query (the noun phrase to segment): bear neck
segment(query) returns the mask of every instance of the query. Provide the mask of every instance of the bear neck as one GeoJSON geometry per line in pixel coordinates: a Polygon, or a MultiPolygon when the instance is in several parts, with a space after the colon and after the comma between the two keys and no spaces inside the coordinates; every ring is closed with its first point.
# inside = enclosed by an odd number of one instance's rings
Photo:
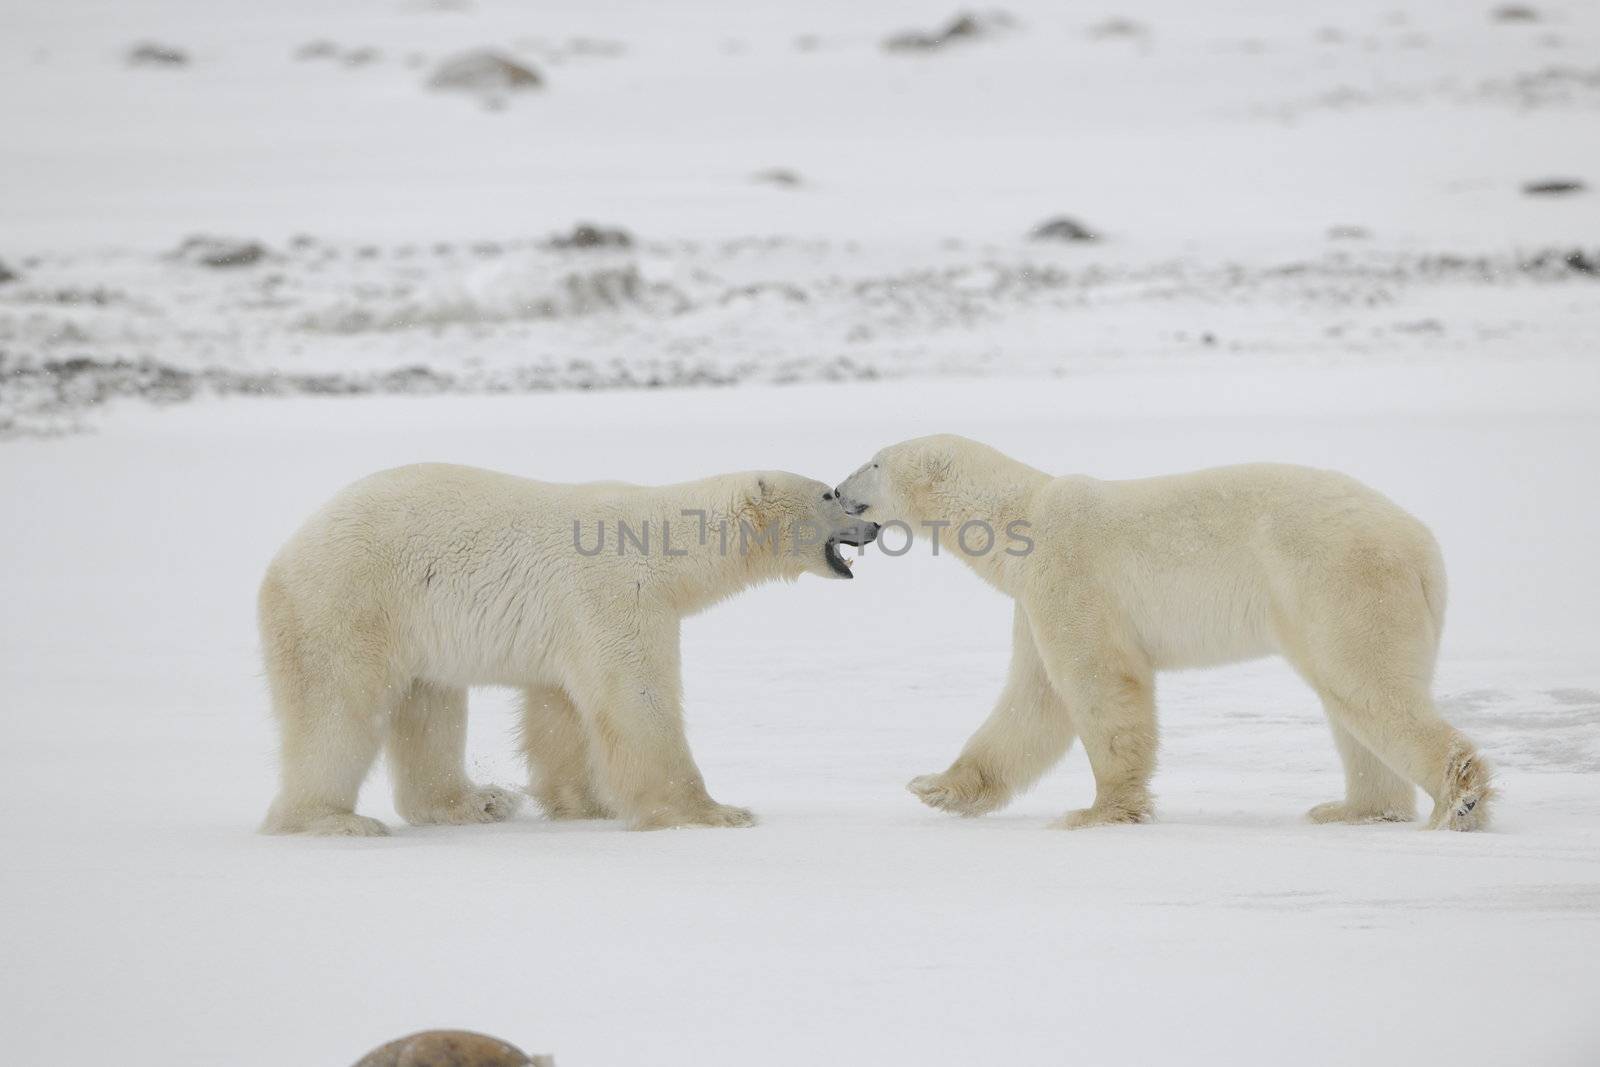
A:
{"type": "MultiPolygon", "coordinates": [[[[758,537],[745,542],[746,550],[741,550],[740,522],[753,523],[754,516],[749,499],[749,487],[744,476],[719,476],[695,485],[689,508],[705,512],[706,544],[700,545],[697,537],[676,537],[673,544],[676,550],[687,550],[687,555],[659,556],[654,560],[661,586],[682,617],[696,614],[753,586],[780,579],[794,580],[802,569],[792,553],[773,551],[758,537]]],[[[698,517],[679,520],[684,531],[698,527],[698,517]]]]}
{"type": "MultiPolygon", "coordinates": [[[[926,512],[918,521],[940,521],[948,523],[933,535],[939,538],[940,550],[956,556],[994,587],[1014,597],[1021,595],[1032,552],[1019,556],[1006,550],[1023,546],[1007,537],[1013,523],[1027,524],[1021,527],[1037,546],[1039,532],[1033,522],[1033,502],[1038,492],[1050,482],[1050,475],[996,452],[987,451],[979,463],[955,459],[942,478],[925,490],[926,512]],[[966,523],[984,523],[994,533],[994,545],[988,552],[978,555],[962,550],[958,533],[966,523]]],[[[969,536],[969,543],[982,544],[983,534],[977,530],[969,536]]]]}

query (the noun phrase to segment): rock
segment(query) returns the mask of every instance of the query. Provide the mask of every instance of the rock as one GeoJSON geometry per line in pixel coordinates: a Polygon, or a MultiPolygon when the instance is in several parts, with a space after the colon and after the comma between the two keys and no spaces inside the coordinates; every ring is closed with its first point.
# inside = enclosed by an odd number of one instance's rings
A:
{"type": "Polygon", "coordinates": [[[1566,255],[1563,262],[1570,271],[1595,276],[1600,276],[1600,256],[1590,257],[1581,250],[1575,249],[1566,255]]]}
{"type": "Polygon", "coordinates": [[[937,51],[950,44],[979,39],[1015,25],[1014,19],[1003,11],[983,14],[960,12],[941,29],[933,32],[907,31],[890,36],[883,41],[883,48],[888,51],[917,52],[937,51]]]}
{"type": "Polygon", "coordinates": [[[973,38],[982,36],[985,31],[983,25],[977,17],[969,13],[960,13],[947,26],[944,31],[943,36],[946,41],[955,38],[973,38]]]}
{"type": "Polygon", "coordinates": [[[1094,241],[1098,239],[1097,235],[1072,218],[1064,216],[1060,216],[1045,221],[1034,228],[1029,235],[1032,240],[1050,240],[1080,242],[1094,241]]]}
{"type": "Polygon", "coordinates": [[[1521,270],[1536,276],[1546,278],[1560,277],[1570,274],[1579,274],[1594,278],[1600,278],[1600,253],[1592,254],[1581,248],[1565,249],[1543,249],[1525,257],[1520,264],[1521,270]]]}
{"type": "Polygon", "coordinates": [[[192,265],[214,268],[228,268],[252,265],[268,257],[270,251],[261,243],[253,240],[229,238],[205,235],[195,235],[187,238],[168,257],[192,265]]]}
{"type": "Polygon", "coordinates": [[[555,1067],[553,1058],[546,1055],[530,1055],[505,1042],[485,1035],[464,1031],[435,1030],[409,1035],[372,1051],[356,1063],[354,1067],[555,1067]]]}
{"type": "Polygon", "coordinates": [[[20,276],[19,274],[7,267],[4,261],[0,261],[0,284],[5,284],[17,280],[20,276]]]}
{"type": "Polygon", "coordinates": [[[1530,6],[1518,4],[1505,4],[1494,8],[1491,14],[1493,21],[1513,23],[1519,22],[1523,23],[1540,21],[1540,15],[1537,9],[1530,6]]]}
{"type": "Polygon", "coordinates": [[[608,228],[590,223],[578,223],[570,233],[553,236],[547,243],[550,247],[560,249],[622,248],[631,248],[635,241],[628,232],[620,228],[608,228]]]}
{"type": "Polygon", "coordinates": [[[1555,196],[1575,194],[1586,191],[1587,187],[1586,183],[1579,179],[1560,178],[1562,179],[1549,179],[1525,183],[1522,187],[1522,193],[1531,196],[1555,196]]]}
{"type": "Polygon", "coordinates": [[[753,173],[751,180],[758,183],[790,187],[799,187],[802,183],[802,178],[796,171],[785,168],[772,168],[753,173]]]}
{"type": "Polygon", "coordinates": [[[129,64],[136,66],[160,66],[169,67],[186,65],[189,61],[188,53],[178,47],[152,42],[142,42],[129,49],[126,59],[129,64]]]}
{"type": "Polygon", "coordinates": [[[1094,39],[1104,40],[1122,38],[1143,38],[1150,32],[1143,24],[1128,18],[1113,17],[1090,26],[1087,31],[1088,36],[1094,39]]]}
{"type": "Polygon", "coordinates": [[[437,90],[491,93],[537,89],[543,85],[543,78],[532,68],[498,53],[486,49],[458,55],[443,62],[429,79],[428,86],[437,90]]]}

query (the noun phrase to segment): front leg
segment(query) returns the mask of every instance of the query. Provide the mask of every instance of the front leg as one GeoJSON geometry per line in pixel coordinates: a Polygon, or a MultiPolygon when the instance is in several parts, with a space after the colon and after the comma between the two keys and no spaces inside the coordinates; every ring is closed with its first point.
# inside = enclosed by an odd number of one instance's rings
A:
{"type": "Polygon", "coordinates": [[[688,747],[683,727],[677,626],[654,643],[641,638],[639,646],[622,657],[590,663],[573,694],[588,727],[600,784],[619,815],[634,829],[644,830],[696,826],[737,827],[754,825],[755,817],[749,810],[716,803],[709,795],[688,747]]]}
{"type": "Polygon", "coordinates": [[[1024,609],[1018,604],[1014,614],[1012,659],[1007,683],[993,711],[946,772],[915,777],[907,787],[930,807],[972,817],[1000,809],[1031,786],[1066,753],[1074,737],[1074,724],[1065,704],[1049,681],[1024,609]]]}
{"type": "Polygon", "coordinates": [[[1073,703],[1074,719],[1096,781],[1096,799],[1090,808],[1072,811],[1052,825],[1067,830],[1099,825],[1150,822],[1155,814],[1149,784],[1154,774],[1158,742],[1152,667],[1122,631],[1120,617],[1091,600],[1079,601],[1069,610],[1059,610],[1053,617],[1048,610],[1033,618],[1043,660],[1054,685],[1073,703]],[[1048,628],[1040,622],[1052,617],[1068,620],[1048,628]]]}

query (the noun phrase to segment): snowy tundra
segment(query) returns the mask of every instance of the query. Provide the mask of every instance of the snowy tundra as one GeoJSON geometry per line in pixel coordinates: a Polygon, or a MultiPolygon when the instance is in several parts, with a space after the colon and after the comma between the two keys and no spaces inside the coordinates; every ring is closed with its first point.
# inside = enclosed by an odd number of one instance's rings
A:
{"type": "Polygon", "coordinates": [[[1010,678],[992,714],[947,772],[913,779],[910,789],[931,806],[970,816],[994,811],[1028,788],[1081,737],[1096,780],[1095,801],[1056,823],[1063,828],[1150,821],[1157,738],[1153,675],[1156,670],[1211,665],[1282,653],[1319,694],[1344,765],[1347,797],[1311,809],[1317,822],[1409,821],[1415,817],[1414,782],[1435,800],[1429,827],[1472,831],[1488,824],[1489,772],[1472,744],[1437,714],[1430,691],[1443,623],[1446,578],[1439,548],[1424,525],[1375,491],[1341,474],[1288,465],[1251,464],[1121,482],[1050,476],[976,441],[945,433],[887,447],[843,482],[838,492],[850,513],[923,526],[1016,603],[1010,678]],[[965,531],[1026,524],[1037,544],[1032,551],[995,550],[994,537],[980,533],[969,546],[965,531]]]}
{"type": "Polygon", "coordinates": [[[827,485],[794,474],[771,472],[726,475],[662,488],[617,484],[555,485],[463,466],[424,463],[378,473],[347,487],[299,529],[270,565],[259,594],[259,623],[273,705],[281,730],[281,789],[263,827],[270,831],[373,837],[387,832],[382,822],[353,813],[360,787],[386,742],[399,814],[413,824],[497,822],[516,812],[516,794],[472,783],[465,768],[467,686],[508,685],[522,689],[522,740],[536,795],[551,818],[625,818],[633,828],[752,825],[752,812],[712,801],[683,734],[679,620],[752,585],[809,573],[832,579],[852,577],[837,545],[864,545],[878,533],[873,523],[850,518],[827,485]]]}

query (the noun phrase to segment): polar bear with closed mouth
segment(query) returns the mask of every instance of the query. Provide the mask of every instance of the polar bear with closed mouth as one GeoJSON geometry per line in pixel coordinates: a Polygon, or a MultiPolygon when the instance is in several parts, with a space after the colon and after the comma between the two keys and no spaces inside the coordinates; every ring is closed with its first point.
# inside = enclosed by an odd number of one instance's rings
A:
{"type": "Polygon", "coordinates": [[[386,834],[383,823],[354,813],[358,791],[380,749],[387,748],[399,814],[413,824],[490,822],[508,818],[518,806],[516,793],[472,783],[464,767],[467,688],[476,685],[514,686],[523,690],[522,742],[533,779],[530,789],[552,819],[623,816],[633,828],[751,825],[752,813],[713,801],[686,743],[681,706],[679,620],[754,584],[810,573],[830,578],[852,577],[838,546],[866,544],[878,534],[876,524],[846,514],[828,485],[785,472],[751,472],[662,487],[549,484],[467,467],[421,464],[375,474],[344,489],[306,522],[271,562],[259,593],[259,621],[268,681],[281,735],[281,786],[262,828],[267,832],[360,835],[386,834]]]}
{"type": "Polygon", "coordinates": [[[1429,694],[1446,601],[1440,550],[1425,526],[1378,493],[1342,474],[1285,465],[1247,465],[1129,481],[1050,476],[972,440],[941,434],[888,447],[839,486],[846,509],[884,523],[922,524],[991,584],[1015,599],[1012,660],[1007,685],[990,715],[947,771],[915,778],[908,788],[931,807],[969,816],[994,811],[1028,788],[1081,737],[1097,784],[1094,804],[1055,823],[1062,828],[1149,821],[1154,813],[1149,786],[1158,751],[1153,676],[1157,670],[1227,663],[1275,653],[1285,656],[1321,698],[1346,772],[1346,796],[1310,810],[1317,823],[1414,820],[1416,786],[1435,801],[1428,827],[1470,831],[1488,825],[1490,771],[1469,741],[1440,717],[1429,694]],[[979,550],[994,538],[973,534],[966,552],[959,532],[970,523],[992,530],[1024,528],[1032,549],[979,550]]]}

